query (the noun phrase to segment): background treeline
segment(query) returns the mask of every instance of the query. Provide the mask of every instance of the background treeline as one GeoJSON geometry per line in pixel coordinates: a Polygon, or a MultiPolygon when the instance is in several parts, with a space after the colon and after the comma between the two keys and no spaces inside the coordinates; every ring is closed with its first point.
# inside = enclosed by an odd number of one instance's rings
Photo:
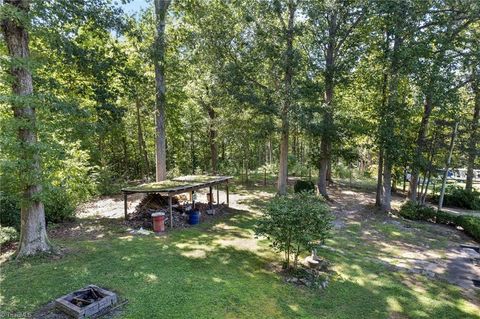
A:
{"type": "MultiPolygon", "coordinates": [[[[411,198],[421,200],[429,186],[424,183],[444,168],[454,128],[458,126],[453,149],[452,167],[480,167],[478,144],[480,61],[480,3],[476,0],[294,0],[271,1],[257,0],[172,1],[167,14],[165,70],[167,94],[166,123],[167,169],[169,176],[198,173],[236,174],[246,181],[255,169],[271,177],[281,175],[287,165],[289,175],[314,176],[320,192],[328,197],[327,183],[335,177],[348,177],[354,169],[356,177],[378,178],[378,205],[389,210],[391,189],[401,182],[406,168],[418,181],[411,198]]],[[[103,0],[33,1],[31,10],[29,66],[33,73],[38,130],[47,220],[54,221],[71,215],[76,205],[92,196],[116,192],[127,181],[153,180],[155,175],[155,79],[152,50],[156,25],[153,7],[134,17],[128,16],[110,2],[103,0]]],[[[7,74],[7,49],[2,40],[0,47],[3,79],[0,85],[1,224],[19,225],[19,164],[15,121],[9,104],[11,83],[7,74]]]]}

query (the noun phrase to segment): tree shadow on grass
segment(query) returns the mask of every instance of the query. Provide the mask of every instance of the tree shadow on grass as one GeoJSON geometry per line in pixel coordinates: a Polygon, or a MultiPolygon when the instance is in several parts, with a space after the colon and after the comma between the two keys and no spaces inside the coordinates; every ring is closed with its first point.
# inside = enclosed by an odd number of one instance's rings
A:
{"type": "Polygon", "coordinates": [[[55,262],[33,262],[14,269],[6,267],[2,282],[2,303],[7,311],[29,311],[59,296],[92,283],[112,289],[130,301],[123,315],[127,318],[185,318],[189,317],[202,318],[292,318],[296,317],[315,318],[385,318],[389,317],[474,318],[475,316],[463,310],[457,291],[427,282],[422,282],[422,291],[416,291],[406,283],[399,284],[407,279],[400,274],[390,273],[384,268],[359,260],[353,260],[340,255],[331,254],[329,258],[341,269],[341,274],[334,279],[326,291],[303,289],[283,282],[280,276],[268,270],[268,264],[272,262],[272,256],[265,251],[260,252],[224,243],[229,240],[248,240],[237,233],[227,233],[223,230],[213,231],[208,236],[196,229],[190,229],[171,238],[137,237],[119,238],[113,241],[92,241],[87,243],[86,252],[76,256],[71,256],[55,262]],[[424,300],[435,300],[435,295],[441,299],[437,304],[430,304],[424,300]],[[202,253],[191,255],[192,251],[202,251],[202,253]]]}
{"type": "Polygon", "coordinates": [[[3,311],[31,311],[62,295],[90,284],[96,284],[118,292],[120,296],[129,300],[129,304],[122,315],[126,318],[293,318],[299,317],[308,318],[474,318],[479,317],[469,310],[456,287],[428,280],[423,277],[394,272],[388,267],[365,259],[333,252],[324,252],[324,256],[332,262],[338,274],[333,277],[327,290],[323,291],[302,288],[283,282],[281,276],[269,270],[272,262],[278,261],[278,257],[266,246],[254,239],[252,229],[256,218],[254,214],[238,210],[209,224],[171,232],[163,237],[147,236],[143,237],[127,235],[104,239],[69,242],[70,247],[82,249],[77,253],[69,255],[59,260],[32,260],[21,263],[7,263],[2,271],[0,303],[3,311]]]}

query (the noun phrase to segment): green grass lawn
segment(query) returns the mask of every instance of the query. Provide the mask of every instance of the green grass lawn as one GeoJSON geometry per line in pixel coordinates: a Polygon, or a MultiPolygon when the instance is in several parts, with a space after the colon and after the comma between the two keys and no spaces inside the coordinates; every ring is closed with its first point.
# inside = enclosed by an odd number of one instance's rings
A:
{"type": "MultiPolygon", "coordinates": [[[[330,243],[334,248],[356,252],[351,254],[322,250],[321,254],[331,261],[336,272],[326,290],[321,291],[298,287],[284,282],[280,276],[271,270],[271,263],[279,261],[266,242],[254,239],[252,228],[255,220],[255,213],[235,210],[235,214],[198,227],[172,232],[162,237],[149,236],[141,237],[128,235],[121,226],[110,232],[106,229],[104,238],[79,238],[55,239],[56,244],[61,246],[68,252],[61,259],[37,258],[19,262],[10,260],[1,266],[0,307],[3,312],[32,312],[57,297],[89,284],[96,284],[113,290],[130,301],[119,316],[126,318],[480,318],[478,310],[462,296],[459,288],[437,280],[427,280],[424,276],[394,272],[388,267],[364,257],[375,252],[373,247],[355,250],[355,246],[361,247],[361,243],[353,240],[360,227],[351,227],[338,231],[330,243]]],[[[383,232],[392,233],[386,226],[383,232]]],[[[255,205],[263,205],[256,200],[255,205]]]]}

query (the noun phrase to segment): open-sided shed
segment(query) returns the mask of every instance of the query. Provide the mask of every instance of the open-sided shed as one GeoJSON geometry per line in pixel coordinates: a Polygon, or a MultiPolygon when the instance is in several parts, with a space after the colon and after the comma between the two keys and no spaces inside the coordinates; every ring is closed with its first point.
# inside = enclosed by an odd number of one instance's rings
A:
{"type": "Polygon", "coordinates": [[[209,187],[209,193],[212,194],[213,187],[216,186],[217,196],[217,201],[219,202],[219,184],[225,184],[226,198],[227,207],[229,204],[229,191],[228,184],[229,180],[233,178],[232,176],[220,176],[198,175],[190,175],[188,176],[183,176],[169,180],[166,180],[159,182],[148,183],[132,187],[123,188],[122,191],[124,195],[124,200],[125,220],[128,216],[128,208],[127,203],[129,194],[138,193],[157,193],[163,196],[168,196],[170,222],[170,226],[173,227],[172,196],[179,194],[191,192],[192,194],[197,190],[209,187]]]}

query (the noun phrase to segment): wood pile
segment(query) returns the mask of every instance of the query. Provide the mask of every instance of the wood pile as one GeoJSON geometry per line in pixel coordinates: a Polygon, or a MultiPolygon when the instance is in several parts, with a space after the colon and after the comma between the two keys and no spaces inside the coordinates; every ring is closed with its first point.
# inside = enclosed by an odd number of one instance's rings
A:
{"type": "MultiPolygon", "coordinates": [[[[133,228],[153,229],[153,224],[151,214],[160,211],[165,212],[166,218],[165,224],[166,228],[170,227],[168,208],[168,197],[152,193],[146,195],[137,206],[134,212],[129,215],[128,224],[133,228]]],[[[179,198],[175,195],[172,199],[173,227],[176,228],[181,228],[192,227],[188,223],[188,212],[191,208],[191,203],[184,202],[186,198],[179,198]]],[[[228,212],[223,209],[225,205],[215,206],[214,209],[214,215],[210,209],[209,204],[205,203],[195,202],[195,208],[201,212],[200,222],[204,222],[207,220],[226,214],[228,212]]]]}

